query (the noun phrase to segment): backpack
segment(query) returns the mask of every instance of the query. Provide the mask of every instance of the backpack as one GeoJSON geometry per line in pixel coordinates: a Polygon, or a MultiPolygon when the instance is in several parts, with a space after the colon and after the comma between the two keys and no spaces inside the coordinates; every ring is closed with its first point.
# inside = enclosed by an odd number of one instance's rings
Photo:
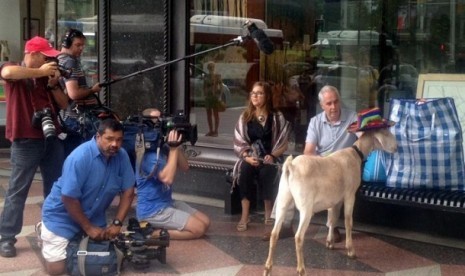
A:
{"type": "Polygon", "coordinates": [[[124,257],[123,252],[118,249],[112,241],[94,241],[87,236],[82,238],[72,239],[69,243],[66,250],[67,253],[66,266],[68,274],[75,276],[108,275],[119,275],[121,267],[124,257]]]}

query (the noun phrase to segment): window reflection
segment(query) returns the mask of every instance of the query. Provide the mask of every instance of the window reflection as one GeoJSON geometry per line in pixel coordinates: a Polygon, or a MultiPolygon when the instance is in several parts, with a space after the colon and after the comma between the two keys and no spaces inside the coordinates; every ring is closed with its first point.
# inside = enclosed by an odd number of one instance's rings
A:
{"type": "Polygon", "coordinates": [[[61,3],[58,7],[58,19],[56,23],[54,18],[49,19],[49,23],[45,31],[45,37],[49,39],[49,41],[59,49],[62,47],[63,38],[68,29],[72,28],[82,31],[86,38],[86,44],[84,48],[84,51],[81,56],[81,62],[82,68],[87,78],[88,85],[91,86],[98,81],[97,44],[97,17],[95,8],[96,2],[94,1],[90,1],[78,4],[76,1],[66,0],[61,3]]]}
{"type": "Polygon", "coordinates": [[[237,46],[230,46],[212,51],[207,50],[226,44],[239,36],[244,36],[248,34],[245,24],[246,20],[251,20],[273,40],[277,48],[282,45],[282,31],[275,29],[270,29],[263,20],[250,18],[201,14],[195,14],[190,18],[191,26],[191,48],[195,52],[205,52],[205,54],[197,56],[189,66],[190,78],[190,88],[191,120],[199,126],[199,141],[203,141],[222,144],[226,144],[231,147],[234,126],[240,114],[243,110],[249,95],[249,90],[253,82],[260,78],[260,59],[264,54],[259,52],[256,44],[251,40],[237,46]],[[218,128],[216,132],[216,113],[212,106],[212,100],[210,96],[211,84],[209,68],[210,64],[214,64],[215,74],[221,78],[221,84],[217,89],[217,95],[226,105],[226,109],[218,113],[218,128]]]}
{"type": "MultiPolygon", "coordinates": [[[[110,60],[111,58],[110,79],[116,79],[151,67],[164,62],[164,33],[165,27],[163,1],[136,1],[112,0],[111,9],[110,60]]],[[[139,114],[145,109],[154,107],[164,111],[165,96],[163,90],[163,70],[150,70],[130,78],[116,82],[110,86],[110,98],[111,108],[117,112],[122,119],[139,114]]]]}
{"type": "MultiPolygon", "coordinates": [[[[262,27],[271,31],[266,34],[273,37],[272,31],[280,33],[281,40],[273,39],[278,48],[270,55],[261,54],[254,45],[232,47],[194,59],[193,65],[206,73],[206,63],[215,62],[225,85],[229,88],[231,100],[225,113],[221,113],[220,136],[228,137],[232,135],[234,125],[247,97],[250,83],[257,80],[265,80],[273,83],[277,104],[294,126],[291,140],[294,150],[299,151],[304,143],[307,125],[310,118],[321,111],[316,94],[324,84],[335,85],[341,93],[343,103],[346,107],[356,111],[378,105],[388,115],[390,98],[415,98],[418,76],[423,73],[452,72],[464,72],[465,26],[463,22],[465,11],[462,6],[449,1],[433,4],[429,2],[351,1],[318,1],[265,1],[258,3],[254,1],[240,1],[242,5],[239,10],[228,5],[228,1],[191,1],[191,54],[226,42],[233,38],[231,29],[236,29],[235,35],[244,35],[244,30],[237,24],[244,18],[253,18],[262,22],[262,27]],[[293,102],[281,107],[278,102],[283,100],[282,91],[294,92],[293,102]],[[202,24],[207,17],[207,24],[202,24]]],[[[191,77],[191,112],[197,121],[200,133],[207,133],[209,129],[201,129],[208,124],[203,119],[205,111],[198,84],[203,75],[193,73],[191,77]]],[[[216,139],[208,139],[208,143],[222,143],[216,139]]]]}

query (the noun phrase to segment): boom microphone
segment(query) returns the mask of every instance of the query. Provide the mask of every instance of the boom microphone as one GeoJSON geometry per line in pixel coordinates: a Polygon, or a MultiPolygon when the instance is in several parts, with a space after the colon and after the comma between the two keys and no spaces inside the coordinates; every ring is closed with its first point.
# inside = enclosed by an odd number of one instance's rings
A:
{"type": "Polygon", "coordinates": [[[235,39],[230,40],[228,43],[211,48],[203,51],[197,52],[193,54],[182,57],[148,68],[115,79],[99,84],[100,87],[105,87],[128,78],[150,71],[184,60],[191,58],[233,45],[239,45],[251,38],[253,39],[260,51],[268,55],[274,52],[274,44],[268,37],[263,30],[258,28],[255,23],[251,22],[247,20],[244,25],[246,25],[250,34],[246,36],[240,36],[235,39]]]}
{"type": "Polygon", "coordinates": [[[268,55],[270,55],[274,50],[274,45],[273,43],[268,37],[263,30],[258,28],[255,23],[248,21],[247,20],[245,24],[246,24],[249,31],[250,35],[258,46],[259,50],[268,55]]]}

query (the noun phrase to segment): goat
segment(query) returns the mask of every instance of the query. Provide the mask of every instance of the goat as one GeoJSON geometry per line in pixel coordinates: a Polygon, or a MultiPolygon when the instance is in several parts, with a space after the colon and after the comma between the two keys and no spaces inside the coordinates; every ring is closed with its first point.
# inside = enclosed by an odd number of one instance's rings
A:
{"type": "Polygon", "coordinates": [[[326,247],[332,249],[334,245],[333,229],[337,221],[339,212],[334,208],[340,203],[344,202],[344,216],[345,222],[347,255],[351,258],[355,258],[355,252],[352,241],[353,210],[356,192],[361,182],[361,171],[363,159],[374,149],[380,149],[392,153],[396,151],[397,145],[394,135],[386,128],[365,131],[352,146],[338,151],[326,157],[302,155],[295,157],[289,156],[283,165],[277,198],[276,215],[275,223],[271,234],[269,252],[265,265],[264,275],[270,275],[273,263],[272,259],[284,218],[286,207],[294,200],[296,206],[300,213],[299,225],[295,235],[295,241],[297,260],[297,275],[305,275],[305,266],[303,258],[303,245],[305,233],[308,227],[313,214],[328,209],[328,221],[329,231],[326,241],[326,247]]]}

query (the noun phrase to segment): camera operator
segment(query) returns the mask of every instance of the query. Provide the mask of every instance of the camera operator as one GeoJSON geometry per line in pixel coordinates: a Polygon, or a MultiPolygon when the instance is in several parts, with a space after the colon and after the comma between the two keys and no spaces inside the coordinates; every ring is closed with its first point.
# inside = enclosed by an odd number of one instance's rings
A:
{"type": "Polygon", "coordinates": [[[85,74],[80,62],[80,58],[85,46],[86,38],[82,32],[76,29],[71,28],[64,35],[61,46],[61,54],[58,56],[59,64],[63,69],[69,72],[69,76],[63,76],[61,81],[66,93],[72,101],[68,108],[62,112],[62,117],[67,135],[64,141],[65,151],[65,156],[67,156],[80,144],[85,140],[80,132],[80,123],[78,122],[79,112],[83,113],[83,109],[98,107],[100,104],[96,95],[101,89],[98,82],[91,87],[88,86],[85,74]]]}
{"type": "Polygon", "coordinates": [[[64,174],[56,181],[49,196],[45,200],[42,209],[42,222],[38,223],[36,227],[37,233],[42,241],[42,253],[44,257],[46,270],[49,274],[55,275],[64,274],[66,265],[66,251],[69,241],[74,238],[81,238],[83,233],[95,240],[108,240],[113,239],[120,233],[122,224],[131,206],[134,196],[134,172],[130,163],[128,155],[121,147],[123,142],[123,125],[114,119],[110,118],[100,122],[97,133],[94,138],[78,146],[67,158],[63,167],[64,174]],[[106,212],[116,195],[119,195],[119,202],[115,217],[111,225],[107,226],[106,212]]]}
{"type": "MultiPolygon", "coordinates": [[[[169,131],[166,138],[166,143],[162,143],[162,148],[159,153],[155,152],[145,152],[140,167],[136,169],[137,206],[136,210],[138,221],[148,221],[155,228],[163,228],[167,229],[171,239],[194,239],[202,237],[205,233],[210,225],[210,221],[207,215],[193,208],[184,202],[173,200],[172,195],[172,185],[178,168],[184,171],[189,170],[188,162],[180,146],[183,137],[174,129],[169,131]]],[[[161,114],[158,109],[148,109],[143,112],[144,117],[148,115],[154,120],[161,114]]],[[[155,231],[153,235],[155,239],[159,232],[155,231]]]]}
{"type": "Polygon", "coordinates": [[[58,108],[66,108],[68,99],[58,84],[59,73],[57,64],[53,62],[46,63],[46,57],[54,57],[59,54],[44,38],[36,36],[26,42],[23,63],[16,63],[8,62],[0,65],[0,74],[5,83],[5,91],[7,112],[5,137],[11,142],[11,165],[12,169],[8,189],[6,193],[3,211],[0,217],[0,256],[5,257],[16,257],[16,237],[21,231],[23,223],[23,214],[25,203],[34,175],[39,166],[42,177],[44,198],[48,195],[55,180],[60,176],[64,158],[63,145],[56,137],[61,131],[57,118],[58,108]],[[51,111],[41,117],[40,125],[35,127],[31,124],[35,113],[40,114],[45,110],[51,111]],[[44,130],[50,138],[45,140],[44,130]]]}

